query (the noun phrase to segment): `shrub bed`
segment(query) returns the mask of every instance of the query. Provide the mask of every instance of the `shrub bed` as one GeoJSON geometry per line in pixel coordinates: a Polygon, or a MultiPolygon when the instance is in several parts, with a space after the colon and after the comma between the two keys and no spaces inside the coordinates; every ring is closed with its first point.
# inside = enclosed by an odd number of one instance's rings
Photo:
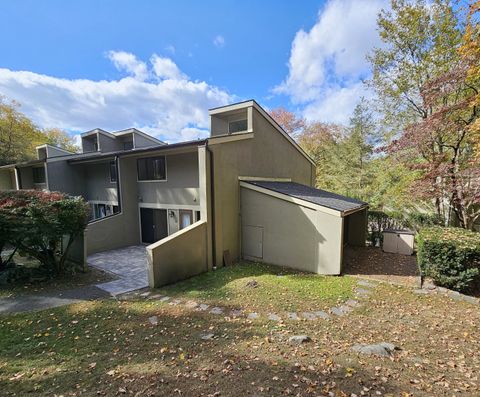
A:
{"type": "Polygon", "coordinates": [[[42,272],[51,276],[64,273],[68,266],[67,259],[71,247],[76,238],[82,233],[86,226],[89,212],[88,206],[81,197],[71,197],[62,193],[30,190],[0,192],[0,255],[8,246],[8,254],[0,256],[0,272],[10,272],[17,277],[20,269],[16,269],[12,260],[16,252],[35,258],[40,262],[42,272]]]}
{"type": "Polygon", "coordinates": [[[438,227],[432,227],[422,228],[417,236],[417,259],[423,277],[431,277],[437,285],[441,286],[462,292],[470,292],[477,285],[480,280],[480,233],[469,231],[464,229],[449,227],[438,227]]]}

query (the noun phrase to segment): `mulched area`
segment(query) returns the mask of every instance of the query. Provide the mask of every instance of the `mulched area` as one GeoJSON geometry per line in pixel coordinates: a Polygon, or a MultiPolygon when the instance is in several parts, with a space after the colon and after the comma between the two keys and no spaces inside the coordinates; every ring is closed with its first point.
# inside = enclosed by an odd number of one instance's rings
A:
{"type": "Polygon", "coordinates": [[[367,247],[349,247],[345,249],[344,256],[345,259],[343,273],[345,274],[358,276],[415,287],[419,285],[419,274],[415,256],[403,255],[383,252],[381,248],[367,247]]]}

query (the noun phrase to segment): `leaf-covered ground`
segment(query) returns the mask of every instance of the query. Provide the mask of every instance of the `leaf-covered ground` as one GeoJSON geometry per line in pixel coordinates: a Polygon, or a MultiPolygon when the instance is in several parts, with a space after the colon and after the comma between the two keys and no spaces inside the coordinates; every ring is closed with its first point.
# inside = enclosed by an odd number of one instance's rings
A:
{"type": "MultiPolygon", "coordinates": [[[[409,289],[385,284],[378,286],[365,303],[348,315],[331,320],[270,322],[266,320],[231,319],[139,297],[125,301],[107,300],[84,303],[37,313],[0,317],[0,394],[7,396],[118,396],[284,396],[361,396],[475,396],[479,395],[480,352],[480,309],[476,306],[435,295],[415,295],[409,289]],[[365,357],[351,351],[351,345],[358,343],[375,343],[384,341],[391,342],[402,348],[394,358],[365,357]],[[312,338],[311,342],[298,346],[287,343],[288,336],[306,334],[312,338]],[[154,315],[158,316],[158,325],[152,325],[147,319],[154,315]],[[212,340],[200,339],[207,332],[215,335],[212,340]]],[[[265,295],[272,305],[282,301],[283,288],[275,288],[255,275],[259,285],[252,290],[259,296],[263,294],[260,289],[269,289],[270,293],[265,295]]],[[[236,307],[236,296],[229,296],[234,305],[225,300],[224,292],[212,291],[208,299],[225,307],[236,307]]],[[[204,297],[185,289],[185,283],[175,293],[187,299],[204,297]]],[[[349,291],[351,280],[347,278],[333,278],[348,285],[338,290],[349,291]]],[[[212,282],[211,287],[221,289],[224,285],[212,282]]],[[[318,295],[318,305],[324,304],[323,297],[318,295]]],[[[318,278],[318,284],[326,282],[324,278],[318,278]]],[[[308,300],[316,299],[308,292],[308,300]]]]}
{"type": "Polygon", "coordinates": [[[0,285],[0,297],[12,297],[42,293],[47,293],[59,291],[81,287],[98,283],[106,282],[115,279],[114,276],[101,270],[89,266],[86,272],[78,271],[74,274],[65,274],[52,279],[47,279],[43,281],[30,282],[30,283],[21,282],[10,284],[0,285]]]}

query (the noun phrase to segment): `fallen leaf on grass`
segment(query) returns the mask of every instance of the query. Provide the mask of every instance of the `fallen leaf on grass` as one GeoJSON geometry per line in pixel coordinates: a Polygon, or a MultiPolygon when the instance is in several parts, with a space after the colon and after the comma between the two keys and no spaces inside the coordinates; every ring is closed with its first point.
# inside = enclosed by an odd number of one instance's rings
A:
{"type": "Polygon", "coordinates": [[[21,379],[25,374],[26,373],[18,373],[14,375],[14,376],[8,379],[11,381],[13,381],[21,379]]]}

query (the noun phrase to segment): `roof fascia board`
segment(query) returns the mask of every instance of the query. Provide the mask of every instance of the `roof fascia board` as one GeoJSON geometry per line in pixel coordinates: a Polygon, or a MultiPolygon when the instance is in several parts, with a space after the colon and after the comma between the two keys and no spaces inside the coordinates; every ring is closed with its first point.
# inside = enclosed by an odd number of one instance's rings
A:
{"type": "Polygon", "coordinates": [[[48,144],[44,144],[36,147],[36,149],[38,149],[47,148],[45,149],[51,148],[64,152],[68,154],[76,154],[60,147],[54,145],[48,144]]]}
{"type": "Polygon", "coordinates": [[[240,133],[224,135],[221,135],[208,138],[208,144],[211,145],[226,143],[231,142],[248,139],[252,139],[254,137],[254,133],[253,132],[250,132],[246,133],[240,133]]]}
{"type": "Polygon", "coordinates": [[[135,128],[129,128],[129,129],[117,131],[112,133],[114,136],[122,136],[130,133],[135,134],[137,134],[151,141],[162,144],[162,145],[166,145],[166,143],[160,140],[141,131],[135,128]]]}
{"type": "Polygon", "coordinates": [[[281,193],[264,188],[245,182],[240,181],[240,186],[246,188],[280,199],[295,204],[322,212],[339,217],[342,217],[342,212],[338,211],[304,200],[281,193]]]}
{"type": "Polygon", "coordinates": [[[116,136],[111,133],[107,131],[106,131],[99,128],[92,130],[81,134],[81,137],[87,137],[91,135],[97,134],[98,137],[98,134],[102,134],[110,138],[114,138],[116,136]]]}
{"type": "Polygon", "coordinates": [[[209,109],[209,115],[214,115],[222,113],[236,110],[240,110],[249,107],[254,106],[254,100],[248,100],[246,101],[220,107],[209,109]]]}
{"type": "Polygon", "coordinates": [[[368,209],[369,206],[367,205],[361,205],[363,206],[354,209],[343,211],[342,212],[342,217],[345,217],[354,213],[364,210],[364,209],[368,209]]]}
{"type": "Polygon", "coordinates": [[[252,181],[262,181],[281,182],[292,182],[291,178],[273,178],[263,177],[243,176],[238,176],[238,180],[243,181],[247,181],[245,182],[252,181]]]}

